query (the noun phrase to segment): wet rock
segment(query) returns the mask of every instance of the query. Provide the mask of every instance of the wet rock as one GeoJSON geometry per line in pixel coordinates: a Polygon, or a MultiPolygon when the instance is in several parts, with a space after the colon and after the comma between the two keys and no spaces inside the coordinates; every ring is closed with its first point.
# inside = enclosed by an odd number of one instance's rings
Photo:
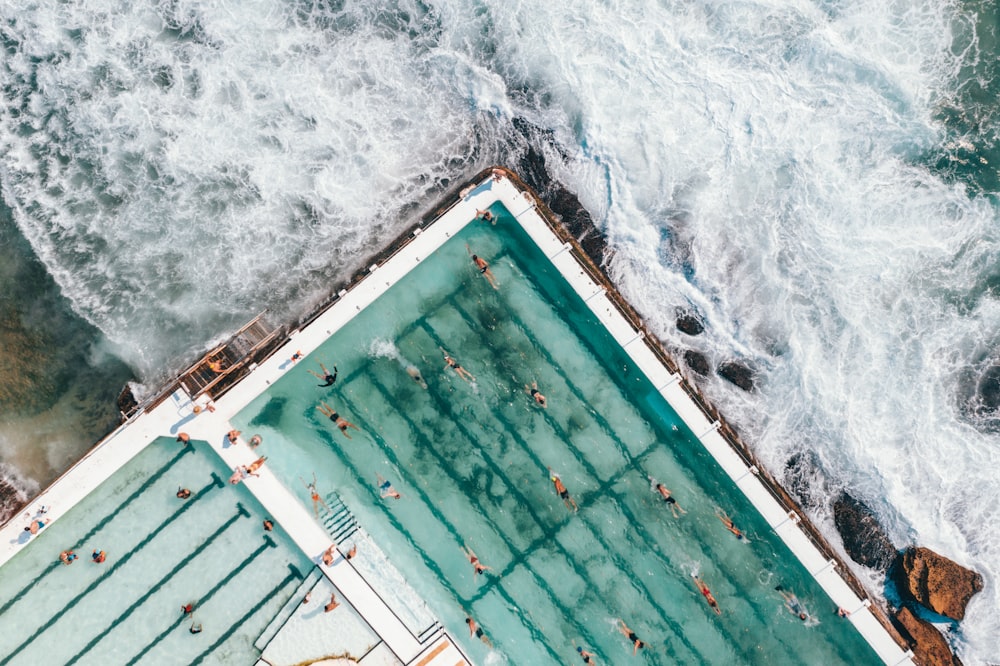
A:
{"type": "Polygon", "coordinates": [[[679,330],[687,335],[696,336],[700,334],[704,331],[704,326],[701,320],[694,314],[688,311],[680,311],[677,316],[676,321],[676,325],[679,330]]]}
{"type": "MultiPolygon", "coordinates": [[[[784,486],[802,506],[807,508],[817,506],[814,484],[820,475],[820,464],[815,452],[808,450],[794,453],[787,461],[785,465],[784,486]]],[[[825,495],[823,489],[819,489],[819,496],[825,495]]]]}
{"type": "Polygon", "coordinates": [[[937,613],[955,620],[963,620],[967,603],[983,586],[982,576],[925,547],[909,547],[899,556],[893,568],[893,576],[904,599],[908,598],[937,613]]]}
{"type": "Polygon", "coordinates": [[[717,370],[717,374],[745,391],[749,392],[754,389],[754,373],[748,366],[739,361],[729,361],[720,365],[717,370]]]}
{"type": "Polygon", "coordinates": [[[4,523],[19,511],[22,506],[27,502],[27,496],[16,487],[1,476],[0,477],[0,524],[4,523]]]}
{"type": "Polygon", "coordinates": [[[130,385],[126,384],[120,393],[117,399],[117,405],[119,410],[126,418],[132,414],[138,407],[138,402],[130,385]]]}
{"type": "Polygon", "coordinates": [[[983,373],[978,382],[977,391],[981,409],[987,411],[996,411],[1000,406],[1000,365],[992,365],[983,373]]]}
{"type": "Polygon", "coordinates": [[[953,654],[945,637],[930,623],[918,617],[909,609],[904,607],[893,616],[894,624],[910,642],[918,663],[922,666],[961,666],[961,661],[953,654]]]}
{"type": "Polygon", "coordinates": [[[897,556],[897,550],[876,518],[870,507],[846,492],[841,492],[833,504],[835,525],[842,538],[847,553],[855,562],[882,572],[887,571],[897,556]]]}
{"type": "Polygon", "coordinates": [[[520,178],[533,189],[573,236],[596,265],[603,266],[607,253],[607,246],[603,234],[594,224],[592,216],[575,195],[562,184],[552,178],[547,169],[546,158],[540,147],[545,146],[552,148],[554,154],[558,147],[551,131],[540,128],[521,118],[515,118],[513,124],[526,142],[526,147],[520,159],[516,170],[520,178]]]}
{"type": "Polygon", "coordinates": [[[686,350],[684,353],[684,360],[687,366],[694,372],[702,376],[708,376],[710,372],[711,367],[705,356],[699,352],[692,350],[686,350]]]}

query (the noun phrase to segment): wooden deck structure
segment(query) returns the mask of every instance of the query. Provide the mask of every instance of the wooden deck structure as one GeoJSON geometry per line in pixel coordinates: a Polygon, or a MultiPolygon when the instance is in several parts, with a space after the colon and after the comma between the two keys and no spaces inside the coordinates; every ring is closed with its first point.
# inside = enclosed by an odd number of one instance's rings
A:
{"type": "Polygon", "coordinates": [[[179,378],[180,385],[195,399],[205,394],[211,397],[217,397],[247,373],[250,366],[257,362],[272,343],[280,339],[281,327],[271,327],[265,319],[263,311],[244,326],[225,342],[206,353],[202,358],[182,373],[179,378]]]}

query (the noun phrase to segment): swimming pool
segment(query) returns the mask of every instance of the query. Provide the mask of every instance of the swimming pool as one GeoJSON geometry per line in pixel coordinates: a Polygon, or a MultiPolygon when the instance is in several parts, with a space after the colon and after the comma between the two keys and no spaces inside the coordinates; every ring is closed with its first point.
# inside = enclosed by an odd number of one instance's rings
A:
{"type": "MultiPolygon", "coordinates": [[[[467,636],[463,618],[471,614],[512,663],[544,663],[574,659],[574,644],[609,662],[621,662],[633,648],[614,626],[620,617],[649,644],[642,654],[654,663],[876,663],[879,659],[849,623],[837,617],[827,597],[662,398],[500,204],[492,206],[497,225],[471,223],[233,418],[243,430],[263,433],[271,469],[311,507],[305,484],[316,473],[318,487],[337,491],[454,636],[467,636]],[[649,476],[664,482],[686,513],[676,518],[651,488],[649,476]],[[559,473],[581,510],[570,512],[553,490],[547,467],[559,473]],[[795,593],[813,617],[805,624],[786,609],[777,586],[795,593]],[[724,613],[717,617],[692,583],[695,572],[710,585],[724,613]],[[317,408],[323,402],[359,428],[344,435],[317,408]],[[309,371],[321,372],[319,363],[339,368],[338,383],[326,388],[309,371]],[[494,290],[470,259],[473,252],[487,261],[501,288],[494,290]],[[444,365],[443,348],[477,378],[472,384],[444,365]],[[399,501],[380,498],[377,477],[389,479],[403,496],[399,501]],[[749,538],[737,541],[715,514],[729,513],[749,538]],[[462,548],[471,547],[491,570],[475,576],[462,548]],[[548,409],[539,408],[525,389],[535,382],[548,399],[548,409]]],[[[483,659],[488,648],[475,642],[468,652],[483,659]]]]}
{"type": "Polygon", "coordinates": [[[184,446],[165,436],[154,441],[100,487],[33,538],[35,542],[5,563],[0,581],[0,609],[4,630],[0,635],[0,664],[139,664],[154,663],[253,664],[261,652],[253,644],[291,597],[316,581],[313,563],[292,544],[278,525],[271,532],[262,529],[265,516],[258,502],[244,487],[227,484],[230,473],[204,441],[184,446]],[[79,558],[68,566],[60,562],[60,552],[73,549],[79,558]],[[93,563],[91,554],[95,549],[107,553],[104,563],[93,563]],[[192,492],[186,500],[176,496],[182,487],[192,492]],[[192,603],[193,615],[184,615],[182,606],[192,603]],[[190,633],[191,626],[201,626],[201,633],[190,633]]]}

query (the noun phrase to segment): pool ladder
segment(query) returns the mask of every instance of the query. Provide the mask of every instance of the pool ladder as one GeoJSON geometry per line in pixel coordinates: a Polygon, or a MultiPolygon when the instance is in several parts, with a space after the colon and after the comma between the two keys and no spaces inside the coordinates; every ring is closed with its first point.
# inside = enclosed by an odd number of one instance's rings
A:
{"type": "Polygon", "coordinates": [[[354,534],[360,527],[352,512],[336,492],[331,492],[326,497],[326,504],[331,510],[322,517],[324,527],[335,543],[340,543],[354,534]]]}

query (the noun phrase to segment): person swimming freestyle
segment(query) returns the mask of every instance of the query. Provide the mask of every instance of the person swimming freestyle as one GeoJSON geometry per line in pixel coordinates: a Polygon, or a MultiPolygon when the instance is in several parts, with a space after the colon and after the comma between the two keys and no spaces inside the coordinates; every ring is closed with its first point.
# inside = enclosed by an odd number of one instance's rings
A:
{"type": "Polygon", "coordinates": [[[322,362],[318,362],[323,374],[318,373],[311,369],[307,371],[325,383],[318,385],[320,387],[327,387],[331,386],[337,381],[338,371],[336,364],[334,364],[333,371],[332,373],[328,370],[322,362]]]}

